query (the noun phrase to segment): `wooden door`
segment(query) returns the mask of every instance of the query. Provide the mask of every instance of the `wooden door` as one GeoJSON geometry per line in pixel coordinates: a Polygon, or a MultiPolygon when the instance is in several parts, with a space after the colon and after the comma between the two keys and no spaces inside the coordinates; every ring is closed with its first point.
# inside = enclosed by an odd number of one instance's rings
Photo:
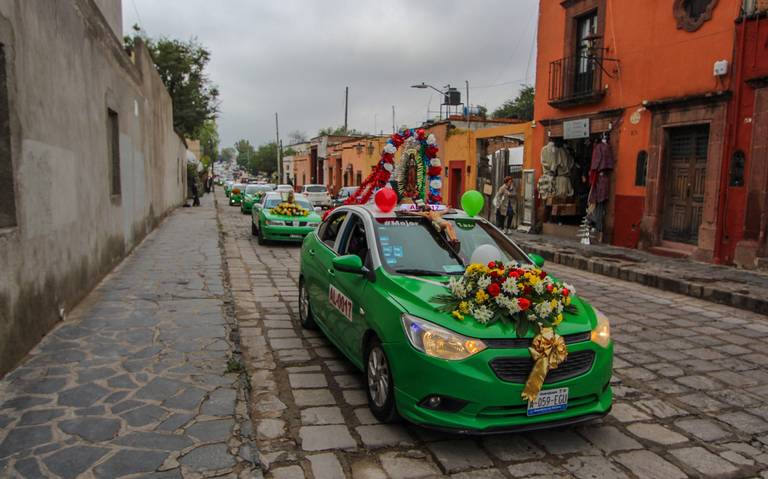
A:
{"type": "Polygon", "coordinates": [[[462,181],[463,177],[462,172],[462,168],[451,168],[450,186],[451,196],[451,200],[450,205],[455,208],[460,208],[460,199],[462,194],[463,188],[462,181]]]}
{"type": "Polygon", "coordinates": [[[709,124],[668,129],[666,141],[666,172],[665,179],[663,236],[664,240],[693,244],[698,244],[698,230],[702,221],[709,136],[709,124]]]}

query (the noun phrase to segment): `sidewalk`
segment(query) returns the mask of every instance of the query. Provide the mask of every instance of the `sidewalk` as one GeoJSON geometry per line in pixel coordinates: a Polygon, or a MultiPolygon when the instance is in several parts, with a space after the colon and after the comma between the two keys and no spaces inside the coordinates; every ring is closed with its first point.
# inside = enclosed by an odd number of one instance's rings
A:
{"type": "Polygon", "coordinates": [[[768,274],[729,267],[659,256],[643,251],[600,244],[582,245],[576,240],[514,232],[508,235],[528,252],[538,254],[548,261],[563,265],[660,289],[768,315],[768,274]]]}
{"type": "Polygon", "coordinates": [[[233,332],[226,313],[218,230],[212,194],[205,197],[201,208],[179,208],[152,234],[33,350],[26,360],[0,382],[0,477],[143,477],[164,478],[224,476],[229,477],[251,477],[253,464],[248,436],[251,430],[239,374],[228,372],[227,364],[234,348],[229,339],[233,332]]]}

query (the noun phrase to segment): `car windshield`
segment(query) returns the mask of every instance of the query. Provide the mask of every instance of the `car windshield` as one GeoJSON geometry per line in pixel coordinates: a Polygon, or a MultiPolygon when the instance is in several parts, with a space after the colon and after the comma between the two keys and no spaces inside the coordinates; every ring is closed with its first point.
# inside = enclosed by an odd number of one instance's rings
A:
{"type": "Polygon", "coordinates": [[[442,234],[438,232],[431,222],[423,218],[400,217],[396,218],[378,218],[376,222],[376,234],[382,265],[390,272],[419,275],[458,275],[463,273],[465,266],[474,262],[496,260],[507,262],[513,261],[527,263],[528,259],[514,244],[486,222],[473,219],[445,219],[453,224],[460,246],[458,253],[453,251],[442,234]]]}
{"type": "Polygon", "coordinates": [[[264,188],[258,185],[248,185],[245,190],[245,194],[254,194],[261,191],[265,191],[264,188]]]}
{"type": "Polygon", "coordinates": [[[305,192],[312,193],[322,193],[327,192],[327,188],[325,186],[321,185],[315,185],[311,186],[306,186],[305,188],[305,192]]]}
{"type": "MultiPolygon", "coordinates": [[[[266,199],[264,206],[265,208],[270,209],[275,207],[283,201],[279,196],[273,196],[266,199]]],[[[295,203],[301,207],[308,210],[314,210],[310,203],[305,198],[295,197],[295,203]]]]}

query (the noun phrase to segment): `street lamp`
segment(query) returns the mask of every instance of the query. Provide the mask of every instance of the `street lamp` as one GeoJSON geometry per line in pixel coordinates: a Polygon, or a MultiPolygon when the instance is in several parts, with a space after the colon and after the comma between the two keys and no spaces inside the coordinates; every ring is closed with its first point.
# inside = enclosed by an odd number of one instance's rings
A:
{"type": "MultiPolygon", "coordinates": [[[[442,119],[443,106],[446,106],[447,117],[450,117],[450,107],[460,105],[460,93],[455,88],[451,88],[450,84],[446,85],[443,91],[429,84],[423,82],[419,84],[411,85],[411,88],[421,89],[425,89],[429,88],[437,92],[441,95],[442,101],[440,109],[440,119],[442,119]]],[[[427,112],[429,115],[429,107],[427,112]]]]}
{"type": "Polygon", "coordinates": [[[442,91],[435,87],[425,83],[423,82],[420,84],[411,85],[411,88],[421,89],[425,89],[430,88],[436,91],[442,95],[446,94],[444,93],[446,92],[442,91]]]}

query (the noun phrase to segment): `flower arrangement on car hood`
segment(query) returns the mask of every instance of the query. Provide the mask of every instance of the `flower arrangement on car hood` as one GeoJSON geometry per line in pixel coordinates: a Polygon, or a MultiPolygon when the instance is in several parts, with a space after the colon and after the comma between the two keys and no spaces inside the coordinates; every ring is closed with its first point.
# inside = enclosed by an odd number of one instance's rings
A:
{"type": "Polygon", "coordinates": [[[535,400],[550,369],[554,369],[567,359],[567,349],[563,338],[554,332],[556,326],[562,322],[564,313],[570,304],[574,288],[566,283],[555,282],[545,271],[532,265],[520,265],[514,262],[505,265],[499,261],[486,264],[469,264],[461,278],[452,278],[449,283],[450,294],[438,295],[432,299],[440,305],[439,310],[449,313],[457,320],[463,320],[469,314],[479,323],[487,325],[500,321],[513,324],[518,337],[524,337],[532,326],[537,332],[529,350],[534,361],[534,367],[529,376],[522,394],[523,399],[535,400]]]}
{"type": "Polygon", "coordinates": [[[289,192],[285,200],[280,203],[275,207],[270,209],[270,213],[275,215],[290,216],[306,216],[310,213],[307,209],[303,208],[296,203],[293,192],[289,192]]]}

